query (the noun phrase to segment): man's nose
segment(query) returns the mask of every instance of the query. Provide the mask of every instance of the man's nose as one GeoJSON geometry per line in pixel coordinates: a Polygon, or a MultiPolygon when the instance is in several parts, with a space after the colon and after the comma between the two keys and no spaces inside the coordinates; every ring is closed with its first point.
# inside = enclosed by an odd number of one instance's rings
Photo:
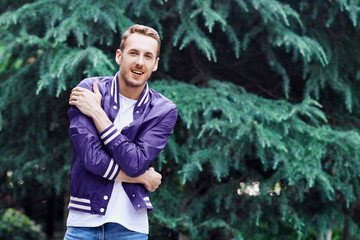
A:
{"type": "Polygon", "coordinates": [[[144,58],[143,60],[144,56],[141,55],[140,54],[136,60],[136,64],[142,66],[144,63],[144,58]]]}

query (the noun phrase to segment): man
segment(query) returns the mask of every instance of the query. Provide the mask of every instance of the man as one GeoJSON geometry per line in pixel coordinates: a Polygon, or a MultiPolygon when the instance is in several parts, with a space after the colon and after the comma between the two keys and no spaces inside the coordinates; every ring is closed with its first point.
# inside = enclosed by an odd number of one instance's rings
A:
{"type": "Polygon", "coordinates": [[[155,158],[165,146],[174,127],[178,115],[176,106],[171,101],[152,89],[148,87],[147,81],[153,72],[157,70],[159,60],[160,40],[158,33],[152,28],[140,25],[133,25],[123,34],[120,47],[116,52],[115,60],[120,67],[119,72],[113,77],[98,77],[85,79],[72,91],[69,102],[72,106],[68,112],[70,123],[69,134],[74,147],[70,178],[70,193],[69,214],[67,222],[68,228],[64,239],[148,239],[148,223],[147,212],[153,208],[148,195],[148,191],[155,191],[161,182],[161,175],[150,168],[151,161],[155,158]]]}

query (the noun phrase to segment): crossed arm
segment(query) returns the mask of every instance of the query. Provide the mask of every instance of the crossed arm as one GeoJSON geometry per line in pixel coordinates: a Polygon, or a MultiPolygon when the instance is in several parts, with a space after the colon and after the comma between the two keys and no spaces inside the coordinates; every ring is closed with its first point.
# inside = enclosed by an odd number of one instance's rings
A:
{"type": "Polygon", "coordinates": [[[131,183],[139,183],[143,184],[146,189],[151,192],[153,192],[158,188],[161,183],[162,176],[151,167],[145,172],[145,173],[137,177],[133,178],[127,176],[121,169],[115,181],[119,181],[131,183]]]}
{"type": "MultiPolygon", "coordinates": [[[[101,106],[101,95],[98,88],[98,82],[96,81],[93,86],[93,92],[85,88],[77,87],[73,89],[69,100],[69,104],[77,107],[81,112],[83,114],[91,118],[93,121],[96,128],[99,133],[103,131],[111,125],[112,123],[104,111],[101,106]]],[[[119,181],[131,183],[138,183],[143,184],[145,188],[149,191],[153,192],[158,188],[161,183],[162,176],[151,167],[146,172],[139,176],[133,178],[126,175],[125,172],[121,170],[115,180],[115,181],[119,181]]]]}

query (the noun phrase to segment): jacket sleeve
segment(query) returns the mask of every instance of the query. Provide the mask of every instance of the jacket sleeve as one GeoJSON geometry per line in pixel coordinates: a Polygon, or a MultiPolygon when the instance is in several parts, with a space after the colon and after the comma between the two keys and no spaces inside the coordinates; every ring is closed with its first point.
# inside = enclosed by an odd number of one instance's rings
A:
{"type": "Polygon", "coordinates": [[[82,163],[86,169],[94,174],[98,175],[110,180],[114,180],[118,174],[120,170],[119,166],[109,154],[104,146],[102,142],[91,118],[83,115],[76,107],[72,106],[68,111],[69,120],[70,120],[69,134],[74,147],[76,150],[77,155],[76,157],[81,160],[82,163]]]}
{"type": "Polygon", "coordinates": [[[166,114],[156,121],[154,121],[132,142],[125,136],[121,134],[113,124],[99,134],[108,151],[115,161],[126,174],[131,177],[136,177],[144,173],[149,168],[151,161],[157,157],[160,152],[166,145],[169,137],[172,132],[176,122],[178,114],[176,106],[172,105],[171,109],[166,114]]]}

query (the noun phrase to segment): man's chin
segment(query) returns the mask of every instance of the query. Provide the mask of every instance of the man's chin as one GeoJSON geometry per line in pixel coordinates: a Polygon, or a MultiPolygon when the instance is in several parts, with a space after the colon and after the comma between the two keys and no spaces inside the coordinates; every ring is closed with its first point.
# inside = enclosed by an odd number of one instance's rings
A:
{"type": "Polygon", "coordinates": [[[144,82],[143,82],[139,83],[141,82],[131,81],[127,80],[126,82],[125,80],[125,84],[129,87],[136,88],[141,87],[146,83],[144,82]]]}

